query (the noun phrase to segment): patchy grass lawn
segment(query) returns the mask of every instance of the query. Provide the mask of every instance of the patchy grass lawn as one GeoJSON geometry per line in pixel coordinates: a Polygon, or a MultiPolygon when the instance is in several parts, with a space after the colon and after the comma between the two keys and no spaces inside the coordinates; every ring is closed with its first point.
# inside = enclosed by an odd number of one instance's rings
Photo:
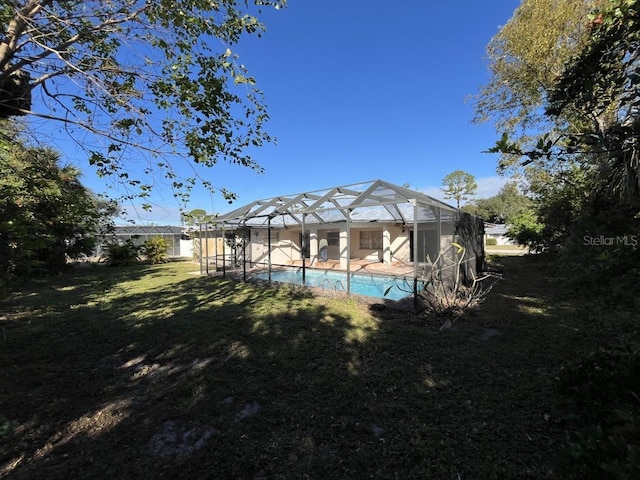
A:
{"type": "Polygon", "coordinates": [[[572,307],[555,301],[545,280],[545,265],[530,257],[505,257],[494,260],[504,276],[483,306],[445,331],[439,331],[440,323],[406,313],[390,311],[374,312],[355,301],[299,295],[288,291],[193,275],[197,267],[187,262],[116,269],[107,268],[81,269],[72,274],[33,284],[0,304],[0,477],[19,479],[119,478],[244,479],[326,478],[543,479],[560,478],[555,469],[556,453],[564,435],[557,414],[560,402],[552,381],[558,366],[591,343],[572,307]]]}

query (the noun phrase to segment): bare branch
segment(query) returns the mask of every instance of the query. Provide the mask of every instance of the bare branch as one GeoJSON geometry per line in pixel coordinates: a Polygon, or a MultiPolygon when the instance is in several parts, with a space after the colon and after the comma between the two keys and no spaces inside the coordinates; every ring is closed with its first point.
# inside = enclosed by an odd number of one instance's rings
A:
{"type": "MultiPolygon", "coordinates": [[[[53,47],[49,47],[42,43],[35,42],[35,37],[31,37],[32,42],[44,49],[40,54],[27,57],[17,62],[10,67],[6,68],[0,75],[8,75],[27,66],[35,63],[48,57],[53,54],[55,54],[62,59],[60,52],[65,50],[72,46],[82,39],[87,37],[91,34],[105,30],[111,26],[128,22],[133,20],[140,16],[144,11],[148,9],[148,5],[146,5],[122,18],[115,18],[107,20],[99,24],[93,25],[90,29],[80,31],[65,41],[53,47]]],[[[0,49],[0,60],[3,59],[1,47],[0,49]]],[[[0,67],[4,66],[1,60],[0,62],[0,67]]],[[[3,63],[6,67],[7,62],[3,63]]]]}
{"type": "Polygon", "coordinates": [[[53,0],[30,0],[23,8],[18,11],[9,23],[6,34],[6,38],[0,45],[0,71],[4,71],[15,54],[18,42],[22,35],[28,19],[34,16],[46,6],[52,3],[53,0]]]}

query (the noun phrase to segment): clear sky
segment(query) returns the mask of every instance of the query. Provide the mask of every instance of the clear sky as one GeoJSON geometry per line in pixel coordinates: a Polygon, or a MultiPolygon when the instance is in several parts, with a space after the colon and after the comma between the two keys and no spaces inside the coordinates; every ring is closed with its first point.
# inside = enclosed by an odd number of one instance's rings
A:
{"type": "MultiPolygon", "coordinates": [[[[516,0],[465,0],[458,2],[441,2],[421,0],[290,0],[286,9],[268,11],[261,17],[268,29],[262,38],[245,38],[234,49],[265,94],[270,118],[266,129],[277,138],[277,146],[270,145],[255,151],[255,159],[266,169],[262,175],[244,167],[220,164],[206,173],[208,179],[237,193],[240,198],[232,205],[197,188],[188,207],[222,213],[257,199],[377,179],[404,185],[442,199],[442,178],[457,169],[474,174],[479,185],[478,198],[494,195],[505,181],[496,175],[497,156],[480,152],[492,146],[499,136],[491,124],[472,125],[473,107],[470,99],[489,78],[485,56],[487,43],[509,19],[520,2],[516,0]]],[[[168,188],[159,187],[153,197],[156,206],[151,214],[129,208],[130,215],[140,223],[179,224],[178,204],[168,188]]],[[[88,166],[82,166],[84,183],[95,191],[104,191],[104,180],[96,178],[88,166]]]]}

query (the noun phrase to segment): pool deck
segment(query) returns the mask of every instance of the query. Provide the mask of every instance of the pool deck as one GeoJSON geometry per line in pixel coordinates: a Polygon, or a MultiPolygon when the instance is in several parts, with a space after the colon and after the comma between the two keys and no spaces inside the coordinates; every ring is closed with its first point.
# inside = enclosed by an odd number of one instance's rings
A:
{"type": "MultiPolygon", "coordinates": [[[[370,273],[382,275],[413,276],[414,270],[413,266],[400,263],[401,262],[393,262],[392,265],[387,265],[382,262],[373,261],[364,259],[350,259],[350,273],[370,273]]],[[[306,264],[305,267],[310,269],[339,271],[347,271],[341,268],[339,259],[334,261],[330,260],[325,262],[316,262],[312,265],[306,264]]],[[[289,266],[302,267],[302,260],[296,260],[291,262],[289,266]]]]}

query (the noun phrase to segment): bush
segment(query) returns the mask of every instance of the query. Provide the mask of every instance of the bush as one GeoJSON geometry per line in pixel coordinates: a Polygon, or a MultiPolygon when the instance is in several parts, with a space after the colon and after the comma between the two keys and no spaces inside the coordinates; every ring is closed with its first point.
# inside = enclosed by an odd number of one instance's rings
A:
{"type": "Polygon", "coordinates": [[[568,478],[585,478],[596,479],[629,480],[640,478],[640,348],[637,342],[625,342],[613,347],[603,348],[563,368],[558,378],[559,391],[571,399],[574,405],[573,412],[566,420],[572,431],[568,434],[563,451],[562,463],[568,478]]]}
{"type": "Polygon", "coordinates": [[[548,239],[545,237],[544,226],[533,212],[526,211],[513,218],[511,222],[511,226],[507,232],[506,236],[520,245],[527,246],[530,251],[541,252],[548,248],[548,239]]]}
{"type": "Polygon", "coordinates": [[[497,239],[495,238],[487,238],[485,244],[487,246],[496,246],[497,244],[497,239]]]}
{"type": "Polygon", "coordinates": [[[447,328],[469,308],[477,305],[484,300],[500,277],[491,273],[483,273],[477,276],[471,271],[467,272],[465,267],[466,249],[453,242],[449,247],[442,251],[434,261],[427,257],[427,262],[420,277],[423,287],[419,294],[419,298],[424,305],[426,314],[438,319],[445,320],[443,328],[447,328]]]}
{"type": "Polygon", "coordinates": [[[107,253],[101,258],[110,266],[128,266],[137,264],[139,261],[139,252],[140,248],[134,244],[132,240],[128,239],[122,244],[115,242],[107,244],[105,249],[107,253]]]}
{"type": "Polygon", "coordinates": [[[168,244],[164,238],[157,236],[144,241],[140,251],[147,261],[153,264],[167,263],[169,261],[168,248],[168,244]]]}

